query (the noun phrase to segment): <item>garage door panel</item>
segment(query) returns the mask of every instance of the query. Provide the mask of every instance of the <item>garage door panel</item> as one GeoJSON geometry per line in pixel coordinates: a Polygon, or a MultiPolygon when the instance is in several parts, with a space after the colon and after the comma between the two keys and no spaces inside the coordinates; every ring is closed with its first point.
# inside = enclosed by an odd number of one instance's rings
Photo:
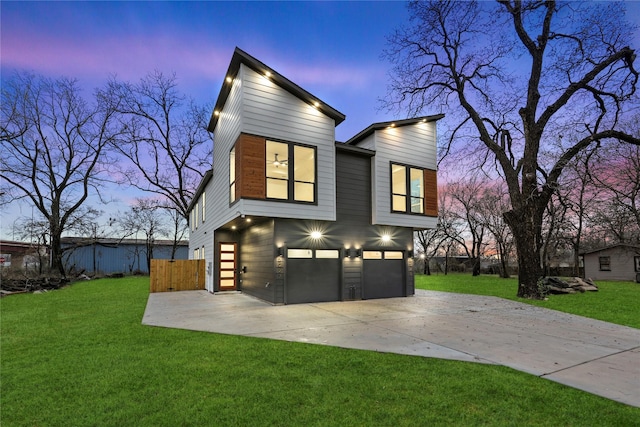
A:
{"type": "Polygon", "coordinates": [[[314,259],[287,259],[287,303],[295,303],[336,301],[340,300],[340,290],[339,286],[340,268],[340,259],[314,259]]]}
{"type": "Polygon", "coordinates": [[[365,259],[363,262],[363,268],[364,272],[363,277],[364,281],[363,286],[363,299],[387,298],[392,297],[405,296],[404,281],[404,259],[365,259]]]}

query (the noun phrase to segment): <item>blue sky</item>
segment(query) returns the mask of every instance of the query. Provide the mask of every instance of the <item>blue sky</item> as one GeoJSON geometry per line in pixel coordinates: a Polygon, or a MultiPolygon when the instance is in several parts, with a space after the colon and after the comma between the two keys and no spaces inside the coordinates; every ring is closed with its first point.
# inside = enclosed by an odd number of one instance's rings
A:
{"type": "Polygon", "coordinates": [[[372,123],[395,118],[379,110],[378,99],[386,93],[386,75],[389,65],[380,59],[386,36],[408,19],[405,2],[44,2],[6,2],[2,1],[2,74],[21,68],[49,75],[65,75],[78,78],[88,89],[103,84],[111,73],[128,80],[137,80],[149,71],[176,72],[183,92],[202,102],[214,102],[233,51],[236,45],[347,115],[347,120],[337,128],[337,140],[346,140],[372,123]]]}
{"type": "MultiPolygon", "coordinates": [[[[381,110],[378,99],[385,96],[389,64],[380,58],[388,35],[410,19],[404,2],[116,2],[23,2],[0,1],[0,72],[3,77],[20,68],[53,77],[62,75],[78,78],[88,92],[104,84],[109,76],[115,74],[121,79],[136,81],[153,70],[177,74],[181,91],[199,102],[215,102],[234,49],[238,46],[346,115],[346,120],[336,128],[336,139],[345,141],[372,123],[403,118],[381,110]]],[[[18,204],[2,211],[0,238],[11,238],[11,228],[16,215],[30,215],[30,208],[18,204]]],[[[629,1],[627,5],[628,17],[640,24],[640,1],[629,1]]],[[[129,200],[118,199],[108,210],[126,211],[129,200]]],[[[634,47],[640,47],[640,32],[636,32],[634,47]]],[[[425,111],[425,114],[436,114],[442,111],[425,111]]]]}

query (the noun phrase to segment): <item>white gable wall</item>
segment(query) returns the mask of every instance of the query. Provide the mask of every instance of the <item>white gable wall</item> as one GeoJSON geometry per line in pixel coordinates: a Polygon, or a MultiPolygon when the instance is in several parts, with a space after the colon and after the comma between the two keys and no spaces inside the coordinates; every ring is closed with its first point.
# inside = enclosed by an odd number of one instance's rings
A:
{"type": "Polygon", "coordinates": [[[375,131],[373,135],[356,144],[360,147],[375,150],[376,154],[372,159],[372,183],[372,220],[373,224],[400,226],[419,228],[435,228],[437,224],[437,218],[415,215],[391,213],[390,162],[395,162],[428,169],[437,170],[436,125],[435,121],[398,127],[388,128],[375,131]]]}
{"type": "Polygon", "coordinates": [[[242,125],[242,132],[317,147],[317,205],[312,205],[256,200],[242,200],[232,207],[233,214],[239,211],[246,215],[255,215],[271,217],[328,220],[335,220],[335,122],[315,108],[278,86],[267,78],[242,65],[241,70],[243,78],[242,125]]]}

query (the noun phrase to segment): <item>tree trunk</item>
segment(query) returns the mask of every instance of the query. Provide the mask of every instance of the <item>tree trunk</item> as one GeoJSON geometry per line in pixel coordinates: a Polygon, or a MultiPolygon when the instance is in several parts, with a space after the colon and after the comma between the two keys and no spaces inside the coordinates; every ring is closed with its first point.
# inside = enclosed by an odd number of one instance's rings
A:
{"type": "Polygon", "coordinates": [[[56,227],[51,230],[51,270],[52,272],[56,271],[60,273],[61,277],[66,277],[64,266],[62,260],[61,234],[56,227]]]}
{"type": "Polygon", "coordinates": [[[518,265],[518,287],[517,296],[522,298],[533,299],[543,299],[544,295],[543,290],[537,285],[542,273],[540,262],[541,247],[538,243],[540,238],[539,233],[541,222],[536,220],[536,216],[532,213],[527,215],[520,211],[512,211],[504,212],[504,218],[506,222],[510,227],[512,231],[517,251],[518,265]]]}
{"type": "Polygon", "coordinates": [[[478,276],[480,275],[481,267],[480,259],[479,257],[475,257],[473,261],[472,272],[472,276],[478,276]]]}

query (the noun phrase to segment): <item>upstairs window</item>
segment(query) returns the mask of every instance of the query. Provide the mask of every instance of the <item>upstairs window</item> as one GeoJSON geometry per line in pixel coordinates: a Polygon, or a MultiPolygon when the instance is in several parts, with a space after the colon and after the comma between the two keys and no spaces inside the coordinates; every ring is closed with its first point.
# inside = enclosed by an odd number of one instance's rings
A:
{"type": "Polygon", "coordinates": [[[306,203],[315,203],[316,199],[316,148],[289,143],[272,141],[266,141],[266,199],[272,199],[306,203]]]}
{"type": "Polygon", "coordinates": [[[202,220],[203,224],[205,222],[206,214],[206,192],[203,192],[201,197],[202,199],[202,220]]]}
{"type": "Polygon", "coordinates": [[[392,212],[399,212],[417,214],[425,214],[425,196],[424,169],[399,164],[391,163],[391,208],[392,212]]]}
{"type": "Polygon", "coordinates": [[[236,198],[236,174],[235,167],[236,163],[235,154],[235,147],[231,149],[229,157],[229,197],[230,203],[235,202],[236,198]]]}

